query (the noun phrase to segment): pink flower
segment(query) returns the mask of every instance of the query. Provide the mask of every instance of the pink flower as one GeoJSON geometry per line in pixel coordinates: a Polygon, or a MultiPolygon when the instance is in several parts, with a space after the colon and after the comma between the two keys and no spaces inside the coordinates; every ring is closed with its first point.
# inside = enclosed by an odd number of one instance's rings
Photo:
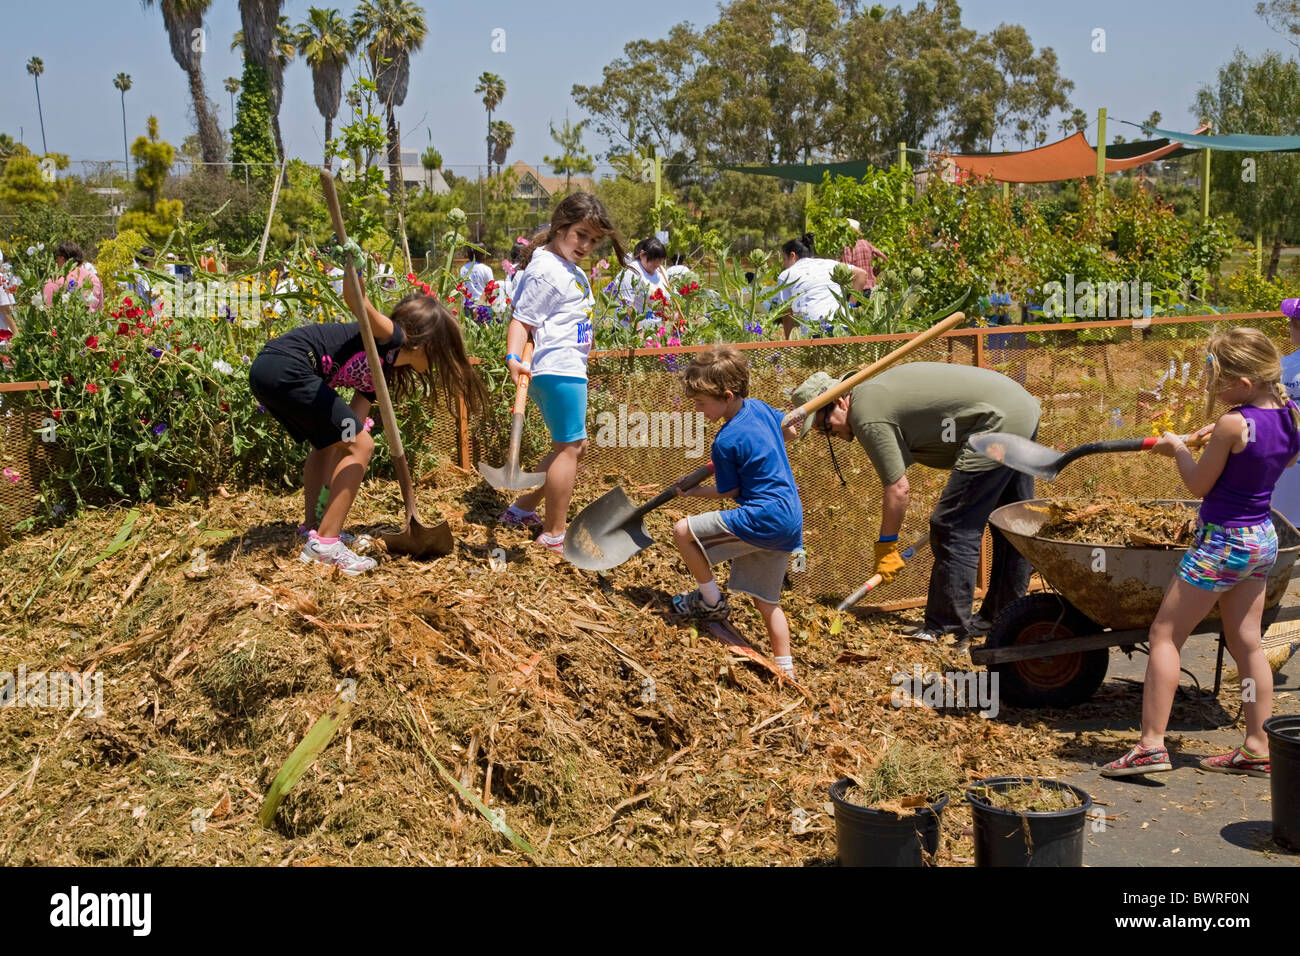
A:
{"type": "Polygon", "coordinates": [[[95,383],[91,382],[86,384],[86,391],[91,394],[97,394],[99,391],[99,387],[95,383]]]}
{"type": "Polygon", "coordinates": [[[21,479],[21,474],[11,467],[5,467],[3,470],[3,477],[12,483],[18,483],[21,479]]]}

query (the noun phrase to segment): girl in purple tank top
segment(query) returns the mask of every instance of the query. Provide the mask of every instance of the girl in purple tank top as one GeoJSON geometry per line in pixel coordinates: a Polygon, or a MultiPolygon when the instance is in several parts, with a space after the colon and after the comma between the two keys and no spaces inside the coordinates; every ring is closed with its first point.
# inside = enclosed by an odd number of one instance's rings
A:
{"type": "Polygon", "coordinates": [[[1272,712],[1273,675],[1261,645],[1261,623],[1267,576],[1277,557],[1277,536],[1270,517],[1271,495],[1280,474],[1300,456],[1300,410],[1289,400],[1281,382],[1281,360],[1275,347],[1264,333],[1249,327],[1215,333],[1209,341],[1207,415],[1217,398],[1231,409],[1197,435],[1212,432],[1207,448],[1197,461],[1180,438],[1167,431],[1151,450],[1173,458],[1190,493],[1203,497],[1197,536],[1170,583],[1149,635],[1149,655],[1144,686],[1141,737],[1137,746],[1100,770],[1103,776],[1116,777],[1172,770],[1164,736],[1180,673],[1180,650],[1196,625],[1218,604],[1223,622],[1226,642],[1243,681],[1252,680],[1254,694],[1243,694],[1246,733],[1243,745],[1231,752],[1202,759],[1199,766],[1209,771],[1265,776],[1269,773],[1268,743],[1262,725],[1272,712]]]}

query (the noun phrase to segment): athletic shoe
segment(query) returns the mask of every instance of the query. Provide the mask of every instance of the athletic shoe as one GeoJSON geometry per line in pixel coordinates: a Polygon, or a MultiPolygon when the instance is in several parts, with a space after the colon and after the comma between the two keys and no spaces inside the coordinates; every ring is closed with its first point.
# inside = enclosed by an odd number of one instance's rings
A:
{"type": "Polygon", "coordinates": [[[905,636],[913,640],[931,643],[938,643],[941,636],[938,632],[930,631],[923,628],[918,628],[905,636]]]}
{"type": "Polygon", "coordinates": [[[1204,758],[1198,763],[1201,768],[1208,771],[1268,778],[1270,774],[1269,756],[1257,757],[1240,747],[1232,752],[1204,758]]]}
{"type": "Polygon", "coordinates": [[[1103,776],[1113,778],[1169,771],[1173,769],[1167,750],[1164,746],[1148,750],[1144,749],[1139,746],[1134,747],[1123,756],[1104,765],[1098,772],[1103,776]]]}
{"type": "Polygon", "coordinates": [[[543,533],[535,539],[535,543],[539,544],[543,547],[555,553],[563,555],[565,546],[565,535],[561,534],[558,539],[554,538],[547,534],[543,533]]]}
{"type": "MultiPolygon", "coordinates": [[[[305,543],[308,539],[311,532],[315,530],[304,525],[300,524],[297,529],[296,533],[299,540],[305,543]]],[[[344,545],[351,546],[355,540],[355,536],[346,532],[340,532],[339,539],[344,545]]]]}
{"type": "Polygon", "coordinates": [[[672,599],[672,610],[675,615],[681,618],[705,621],[722,621],[727,619],[729,615],[729,605],[725,595],[721,596],[719,603],[712,606],[707,604],[701,592],[697,588],[695,591],[676,595],[672,599]]]}
{"type": "Polygon", "coordinates": [[[534,530],[542,527],[542,520],[535,511],[524,512],[511,505],[497,517],[498,523],[517,528],[523,528],[534,530]]]}
{"type": "Polygon", "coordinates": [[[351,551],[341,540],[330,544],[323,544],[315,533],[312,531],[298,559],[304,563],[314,562],[336,566],[346,575],[359,575],[376,567],[377,563],[374,559],[360,556],[351,551]]]}

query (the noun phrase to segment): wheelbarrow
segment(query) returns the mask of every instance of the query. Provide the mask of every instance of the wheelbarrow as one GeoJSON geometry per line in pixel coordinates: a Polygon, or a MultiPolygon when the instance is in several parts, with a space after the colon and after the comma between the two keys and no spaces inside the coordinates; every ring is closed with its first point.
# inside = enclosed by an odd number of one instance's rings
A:
{"type": "MultiPolygon", "coordinates": [[[[999,692],[1005,702],[1021,707],[1068,707],[1088,700],[1105,679],[1111,647],[1131,648],[1146,640],[1169,584],[1186,549],[1145,547],[1070,542],[1038,536],[1037,532],[1046,523],[1052,499],[1036,499],[999,507],[988,520],[1024,556],[1051,590],[1032,593],[1012,603],[999,614],[985,643],[971,652],[972,661],[999,673],[999,692]]],[[[1300,549],[1300,532],[1275,509],[1271,515],[1279,540],[1278,557],[1267,579],[1263,626],[1300,619],[1300,607],[1281,607],[1300,549]]],[[[1217,606],[1192,632],[1222,636],[1217,606]]],[[[1214,692],[1220,687],[1224,644],[1220,639],[1214,692]]],[[[1160,500],[1137,503],[1198,506],[1200,501],[1160,500]]]]}

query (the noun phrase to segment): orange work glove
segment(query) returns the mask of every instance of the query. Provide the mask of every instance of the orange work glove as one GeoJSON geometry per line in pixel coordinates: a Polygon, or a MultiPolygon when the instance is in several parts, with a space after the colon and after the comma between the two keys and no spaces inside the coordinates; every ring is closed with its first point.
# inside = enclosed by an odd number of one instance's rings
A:
{"type": "Polygon", "coordinates": [[[882,576],[883,583],[891,583],[897,575],[904,567],[905,563],[899,552],[898,541],[892,542],[876,542],[875,547],[875,572],[882,576]]]}

